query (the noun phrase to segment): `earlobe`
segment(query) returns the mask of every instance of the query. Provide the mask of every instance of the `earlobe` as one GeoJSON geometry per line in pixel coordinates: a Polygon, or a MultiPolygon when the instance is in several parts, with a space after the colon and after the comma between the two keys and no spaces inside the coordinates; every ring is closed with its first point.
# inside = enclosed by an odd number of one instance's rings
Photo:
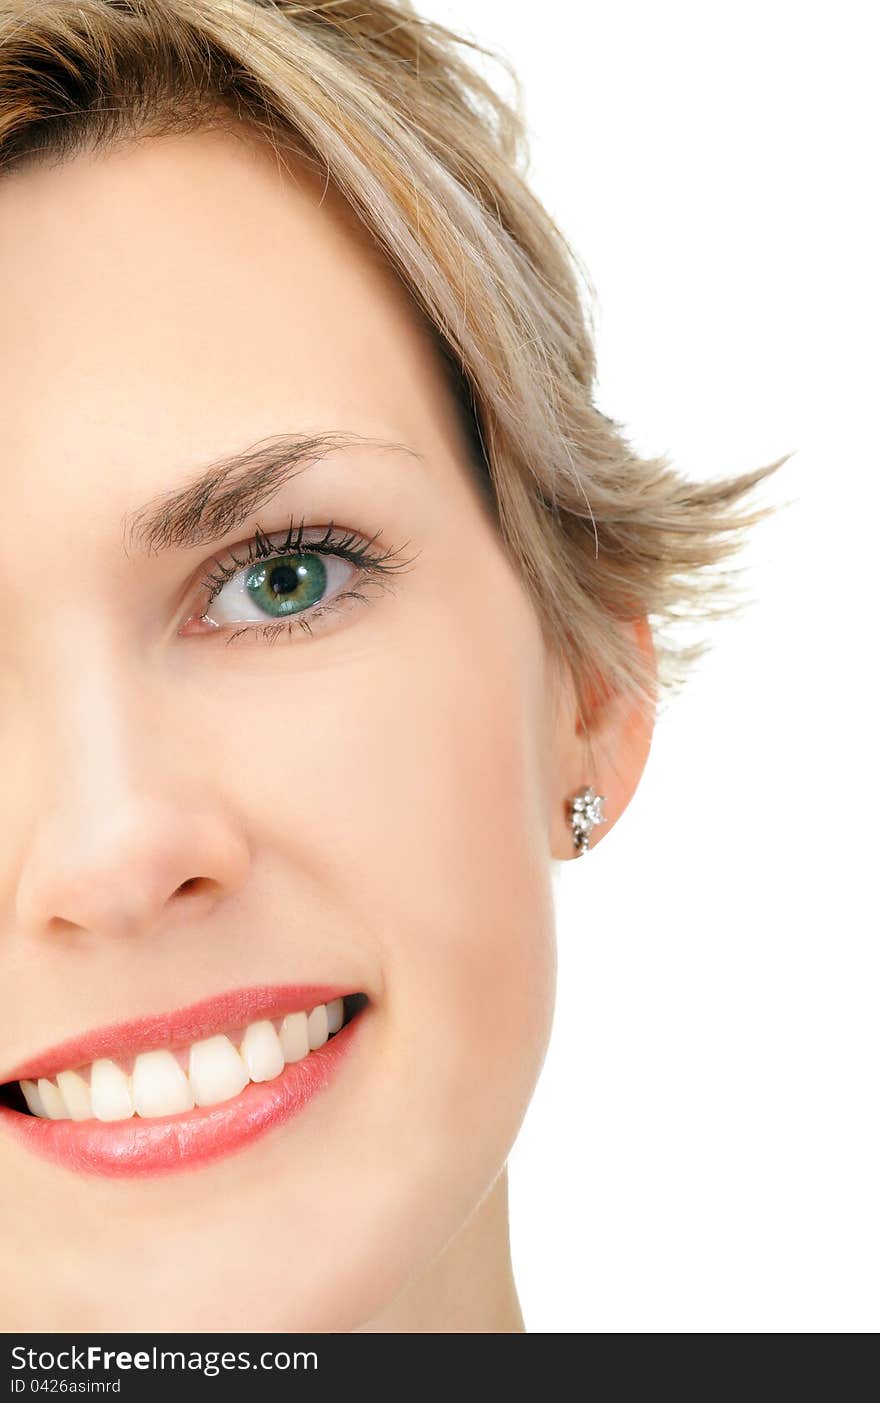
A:
{"type": "MultiPolygon", "coordinates": [[[[636,790],[647,760],[653,735],[656,710],[655,702],[620,694],[607,693],[592,702],[587,712],[589,724],[584,726],[578,706],[572,702],[568,716],[569,738],[567,771],[569,778],[563,798],[566,838],[562,849],[553,853],[556,858],[579,857],[606,836],[625,810],[636,790]]],[[[656,662],[652,633],[647,619],[643,618],[626,625],[656,680],[656,662]]]]}

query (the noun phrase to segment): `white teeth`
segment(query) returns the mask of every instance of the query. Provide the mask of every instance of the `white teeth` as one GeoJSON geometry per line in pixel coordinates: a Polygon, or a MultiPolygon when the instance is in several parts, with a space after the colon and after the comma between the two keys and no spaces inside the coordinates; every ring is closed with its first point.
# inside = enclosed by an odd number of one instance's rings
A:
{"type": "Polygon", "coordinates": [[[299,1061],[309,1053],[308,1023],[307,1014],[303,1011],[288,1015],[283,1021],[281,1031],[281,1042],[285,1060],[288,1063],[299,1061]]]}
{"type": "Polygon", "coordinates": [[[248,1072],[241,1058],[228,1037],[221,1034],[194,1044],[190,1050],[189,1077],[197,1106],[209,1106],[227,1100],[238,1094],[249,1081],[248,1072]]]}
{"type": "Polygon", "coordinates": [[[91,1092],[88,1084],[80,1075],[73,1071],[66,1071],[59,1074],[56,1080],[67,1110],[67,1115],[74,1120],[83,1120],[92,1118],[93,1114],[91,1092]]]}
{"type": "Polygon", "coordinates": [[[334,1035],[342,1026],[344,1014],[343,998],[338,998],[333,1000],[326,1005],[328,1025],[328,1036],[334,1035]]]}
{"type": "Polygon", "coordinates": [[[43,1103],[36,1083],[28,1080],[21,1080],[20,1086],[28,1106],[32,1114],[39,1117],[48,1118],[48,1113],[43,1103]]]}
{"type": "Polygon", "coordinates": [[[40,1078],[37,1085],[39,1095],[45,1109],[45,1113],[48,1118],[55,1119],[68,1118],[68,1112],[61,1094],[55,1084],[48,1079],[40,1078]]]}
{"type": "Polygon", "coordinates": [[[328,1020],[327,1009],[325,1005],[318,1005],[308,1014],[308,1033],[310,1050],[316,1050],[326,1042],[328,1037],[328,1020]]]}
{"type": "Polygon", "coordinates": [[[132,1079],[134,1106],[136,1113],[143,1117],[153,1117],[173,1114],[192,1109],[195,1103],[191,1085],[184,1071],[172,1053],[167,1050],[155,1050],[139,1055],[135,1061],[132,1079]]]}
{"type": "Polygon", "coordinates": [[[134,1112],[130,1079],[111,1059],[100,1059],[92,1064],[91,1075],[91,1093],[93,1110],[96,1118],[103,1121],[114,1121],[130,1118],[134,1112]]]}
{"type": "Polygon", "coordinates": [[[42,1118],[82,1121],[94,1118],[107,1122],[127,1119],[135,1115],[145,1118],[173,1115],[201,1106],[212,1106],[237,1096],[250,1082],[267,1083],[281,1074],[286,1064],[298,1062],[322,1046],[342,1027],[345,1015],[342,997],[308,1011],[300,1010],[279,1020],[260,1019],[246,1027],[241,1035],[235,1034],[240,1051],[224,1033],[197,1042],[190,1047],[186,1074],[183,1056],[165,1048],[138,1054],[130,1076],[111,1058],[98,1059],[83,1073],[67,1069],[52,1079],[20,1080],[21,1091],[32,1115],[42,1118]]]}
{"type": "Polygon", "coordinates": [[[260,1082],[271,1080],[283,1070],[285,1063],[284,1055],[279,1037],[270,1021],[264,1020],[250,1025],[247,1029],[241,1045],[241,1056],[251,1081],[260,1082]]]}

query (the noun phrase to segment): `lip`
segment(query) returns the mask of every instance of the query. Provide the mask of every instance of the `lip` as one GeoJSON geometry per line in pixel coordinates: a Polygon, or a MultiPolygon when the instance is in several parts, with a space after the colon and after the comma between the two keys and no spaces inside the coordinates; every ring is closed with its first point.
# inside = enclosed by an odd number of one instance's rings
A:
{"type": "Polygon", "coordinates": [[[156,1048],[180,1048],[227,1029],[240,1027],[255,1021],[302,1011],[354,992],[350,986],[308,985],[272,985],[228,991],[171,1012],[104,1026],[86,1034],[68,1039],[23,1062],[0,1078],[0,1084],[53,1076],[62,1071],[81,1067],[103,1057],[118,1058],[131,1056],[156,1048]]]}
{"type": "MultiPolygon", "coordinates": [[[[42,1119],[0,1105],[0,1130],[10,1133],[35,1153],[76,1172],[116,1177],[144,1177],[195,1168],[241,1149],[299,1113],[318,1094],[329,1085],[358,1036],[369,1008],[369,1002],[328,1041],[299,1061],[290,1063],[273,1081],[248,1084],[240,1094],[226,1102],[165,1117],[127,1119],[113,1122],[42,1119]]],[[[266,986],[229,992],[165,1015],[112,1025],[61,1043],[12,1070],[3,1083],[53,1074],[107,1056],[131,1055],[157,1047],[182,1046],[228,1028],[307,1009],[354,991],[333,986],[266,986]]]]}

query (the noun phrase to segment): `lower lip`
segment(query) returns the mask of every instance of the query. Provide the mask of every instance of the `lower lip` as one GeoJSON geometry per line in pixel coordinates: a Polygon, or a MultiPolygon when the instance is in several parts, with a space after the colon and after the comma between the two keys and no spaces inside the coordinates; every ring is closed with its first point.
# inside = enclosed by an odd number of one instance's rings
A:
{"type": "Polygon", "coordinates": [[[53,1120],[30,1116],[0,1105],[0,1127],[17,1136],[33,1152],[78,1173],[124,1178],[154,1176],[198,1167],[245,1148],[271,1130],[292,1119],[330,1083],[356,1038],[365,1014],[364,1008],[324,1045],[297,1062],[288,1064],[280,1075],[267,1083],[251,1083],[236,1097],[227,1102],[166,1117],[128,1119],[116,1122],[53,1120]]]}

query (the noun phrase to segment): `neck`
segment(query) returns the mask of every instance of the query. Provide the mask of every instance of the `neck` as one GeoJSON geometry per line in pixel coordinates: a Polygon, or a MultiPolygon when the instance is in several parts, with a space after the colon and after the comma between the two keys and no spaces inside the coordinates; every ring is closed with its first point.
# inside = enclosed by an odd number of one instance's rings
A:
{"type": "Polygon", "coordinates": [[[506,1166],[477,1209],[420,1277],[409,1284],[387,1308],[357,1329],[356,1333],[525,1333],[510,1257],[507,1171],[506,1166]]]}

